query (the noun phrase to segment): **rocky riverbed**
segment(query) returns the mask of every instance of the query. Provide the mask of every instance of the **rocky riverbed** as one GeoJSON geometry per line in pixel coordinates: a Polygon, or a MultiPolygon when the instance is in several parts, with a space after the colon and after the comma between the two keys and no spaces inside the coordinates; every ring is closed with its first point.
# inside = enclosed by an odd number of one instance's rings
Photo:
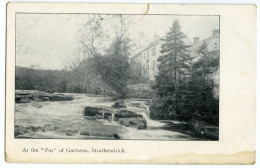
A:
{"type": "Polygon", "coordinates": [[[63,93],[65,94],[47,93],[35,91],[17,91],[16,97],[15,112],[15,138],[33,138],[72,139],[124,139],[157,140],[206,140],[203,138],[199,137],[188,131],[182,131],[176,128],[188,126],[185,123],[176,121],[155,121],[149,119],[149,110],[147,104],[149,104],[148,100],[132,99],[126,100],[126,107],[121,108],[113,107],[114,102],[110,97],[94,95],[63,93]],[[22,97],[18,101],[17,97],[22,97]],[[45,97],[42,101],[41,97],[45,97]],[[52,99],[54,96],[56,99],[52,99]],[[175,127],[177,131],[174,131],[175,127]]]}
{"type": "Polygon", "coordinates": [[[58,93],[49,93],[43,92],[32,90],[28,91],[18,90],[15,95],[15,102],[18,103],[25,103],[38,102],[55,101],[69,101],[73,100],[73,98],[72,96],[58,93]]]}

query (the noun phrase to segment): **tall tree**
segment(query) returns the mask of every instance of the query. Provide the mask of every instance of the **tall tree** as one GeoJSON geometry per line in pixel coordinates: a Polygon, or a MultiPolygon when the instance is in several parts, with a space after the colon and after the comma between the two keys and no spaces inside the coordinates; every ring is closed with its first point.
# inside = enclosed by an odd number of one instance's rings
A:
{"type": "Polygon", "coordinates": [[[102,44],[104,43],[103,40],[104,31],[102,28],[102,23],[104,19],[98,14],[88,14],[88,17],[87,21],[79,31],[81,32],[82,40],[80,41],[83,47],[82,52],[83,50],[83,55],[86,57],[94,57],[99,55],[100,53],[100,51],[103,46],[102,44]]]}
{"type": "Polygon", "coordinates": [[[128,60],[130,55],[131,49],[132,48],[131,41],[129,37],[127,32],[128,30],[128,25],[124,22],[126,22],[124,17],[120,15],[119,16],[120,23],[119,27],[115,28],[115,37],[110,46],[105,56],[102,56],[96,57],[97,66],[96,66],[101,75],[101,78],[117,93],[117,98],[121,98],[123,99],[127,97],[127,90],[128,92],[127,85],[129,77],[130,69],[130,68],[128,60]]]}
{"type": "Polygon", "coordinates": [[[184,40],[186,36],[181,30],[179,22],[175,20],[170,28],[168,33],[166,34],[165,38],[161,39],[163,43],[161,46],[161,55],[158,59],[159,64],[158,67],[159,72],[156,77],[155,86],[154,88],[156,89],[158,94],[161,98],[161,100],[165,100],[164,109],[168,111],[169,115],[178,114],[179,112],[178,108],[178,104],[182,96],[180,90],[180,85],[182,84],[189,74],[190,65],[191,61],[191,58],[189,54],[189,47],[191,46],[185,44],[184,40]]]}
{"type": "Polygon", "coordinates": [[[117,94],[117,98],[119,98],[123,99],[127,97],[127,83],[129,76],[129,67],[128,58],[124,53],[123,46],[124,48],[125,42],[121,40],[123,39],[116,39],[112,44],[110,50],[111,50],[108,55],[99,57],[95,57],[97,58],[97,68],[101,75],[101,77],[117,94]]]}
{"type": "Polygon", "coordinates": [[[189,81],[190,88],[191,96],[193,112],[196,112],[196,115],[201,117],[201,119],[205,120],[210,123],[213,124],[218,124],[218,98],[214,96],[214,81],[212,73],[216,72],[219,67],[219,50],[209,51],[208,49],[208,45],[205,41],[198,49],[197,52],[199,59],[193,63],[192,68],[192,75],[189,81]]]}

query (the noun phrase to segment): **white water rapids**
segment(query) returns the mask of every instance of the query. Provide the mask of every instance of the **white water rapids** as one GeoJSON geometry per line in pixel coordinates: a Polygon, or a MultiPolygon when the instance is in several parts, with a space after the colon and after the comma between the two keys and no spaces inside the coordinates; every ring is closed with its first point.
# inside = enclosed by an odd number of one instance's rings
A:
{"type": "Polygon", "coordinates": [[[20,103],[16,103],[15,108],[15,125],[16,133],[15,138],[46,138],[79,139],[115,139],[117,136],[121,139],[138,139],[142,140],[146,139],[153,140],[194,140],[194,138],[186,134],[163,129],[164,123],[159,121],[149,120],[149,108],[141,101],[136,100],[129,102],[139,103],[141,107],[137,107],[131,106],[131,103],[127,103],[129,109],[135,110],[144,116],[147,121],[148,128],[144,130],[139,130],[135,128],[126,127],[110,121],[101,119],[99,120],[95,120],[87,118],[83,115],[84,108],[91,105],[96,106],[100,105],[105,106],[111,106],[114,102],[111,98],[84,94],[71,94],[67,93],[68,95],[73,96],[74,100],[70,101],[52,101],[42,102],[20,103]]]}

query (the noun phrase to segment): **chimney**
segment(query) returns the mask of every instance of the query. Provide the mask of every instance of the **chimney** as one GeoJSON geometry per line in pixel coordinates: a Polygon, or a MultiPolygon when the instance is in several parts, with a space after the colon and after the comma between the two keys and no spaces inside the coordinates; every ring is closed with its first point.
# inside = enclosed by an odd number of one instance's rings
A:
{"type": "Polygon", "coordinates": [[[216,29],[212,31],[212,36],[215,37],[219,37],[219,31],[220,30],[216,29]]]}
{"type": "Polygon", "coordinates": [[[199,37],[194,37],[194,44],[197,44],[199,41],[200,40],[199,37]]]}

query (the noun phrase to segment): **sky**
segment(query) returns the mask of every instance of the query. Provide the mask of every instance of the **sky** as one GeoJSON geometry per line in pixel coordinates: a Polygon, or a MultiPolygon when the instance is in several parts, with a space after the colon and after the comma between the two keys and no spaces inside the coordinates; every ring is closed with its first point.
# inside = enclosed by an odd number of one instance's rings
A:
{"type": "MultiPolygon", "coordinates": [[[[82,39],[82,32],[80,31],[89,18],[89,14],[16,14],[16,65],[18,66],[42,69],[52,69],[59,70],[68,65],[80,55],[81,46],[80,42],[82,39]]],[[[132,42],[136,44],[142,34],[147,43],[151,41],[154,33],[157,33],[161,38],[165,35],[174,21],[177,19],[180,23],[182,32],[192,41],[195,36],[199,37],[201,39],[205,39],[212,35],[212,30],[219,29],[219,16],[191,16],[169,15],[124,15],[129,25],[128,30],[129,36],[132,40],[132,42]]],[[[102,23],[103,32],[107,35],[101,41],[105,46],[109,44],[115,33],[116,28],[120,22],[118,15],[100,15],[103,18],[102,23]]]]}

